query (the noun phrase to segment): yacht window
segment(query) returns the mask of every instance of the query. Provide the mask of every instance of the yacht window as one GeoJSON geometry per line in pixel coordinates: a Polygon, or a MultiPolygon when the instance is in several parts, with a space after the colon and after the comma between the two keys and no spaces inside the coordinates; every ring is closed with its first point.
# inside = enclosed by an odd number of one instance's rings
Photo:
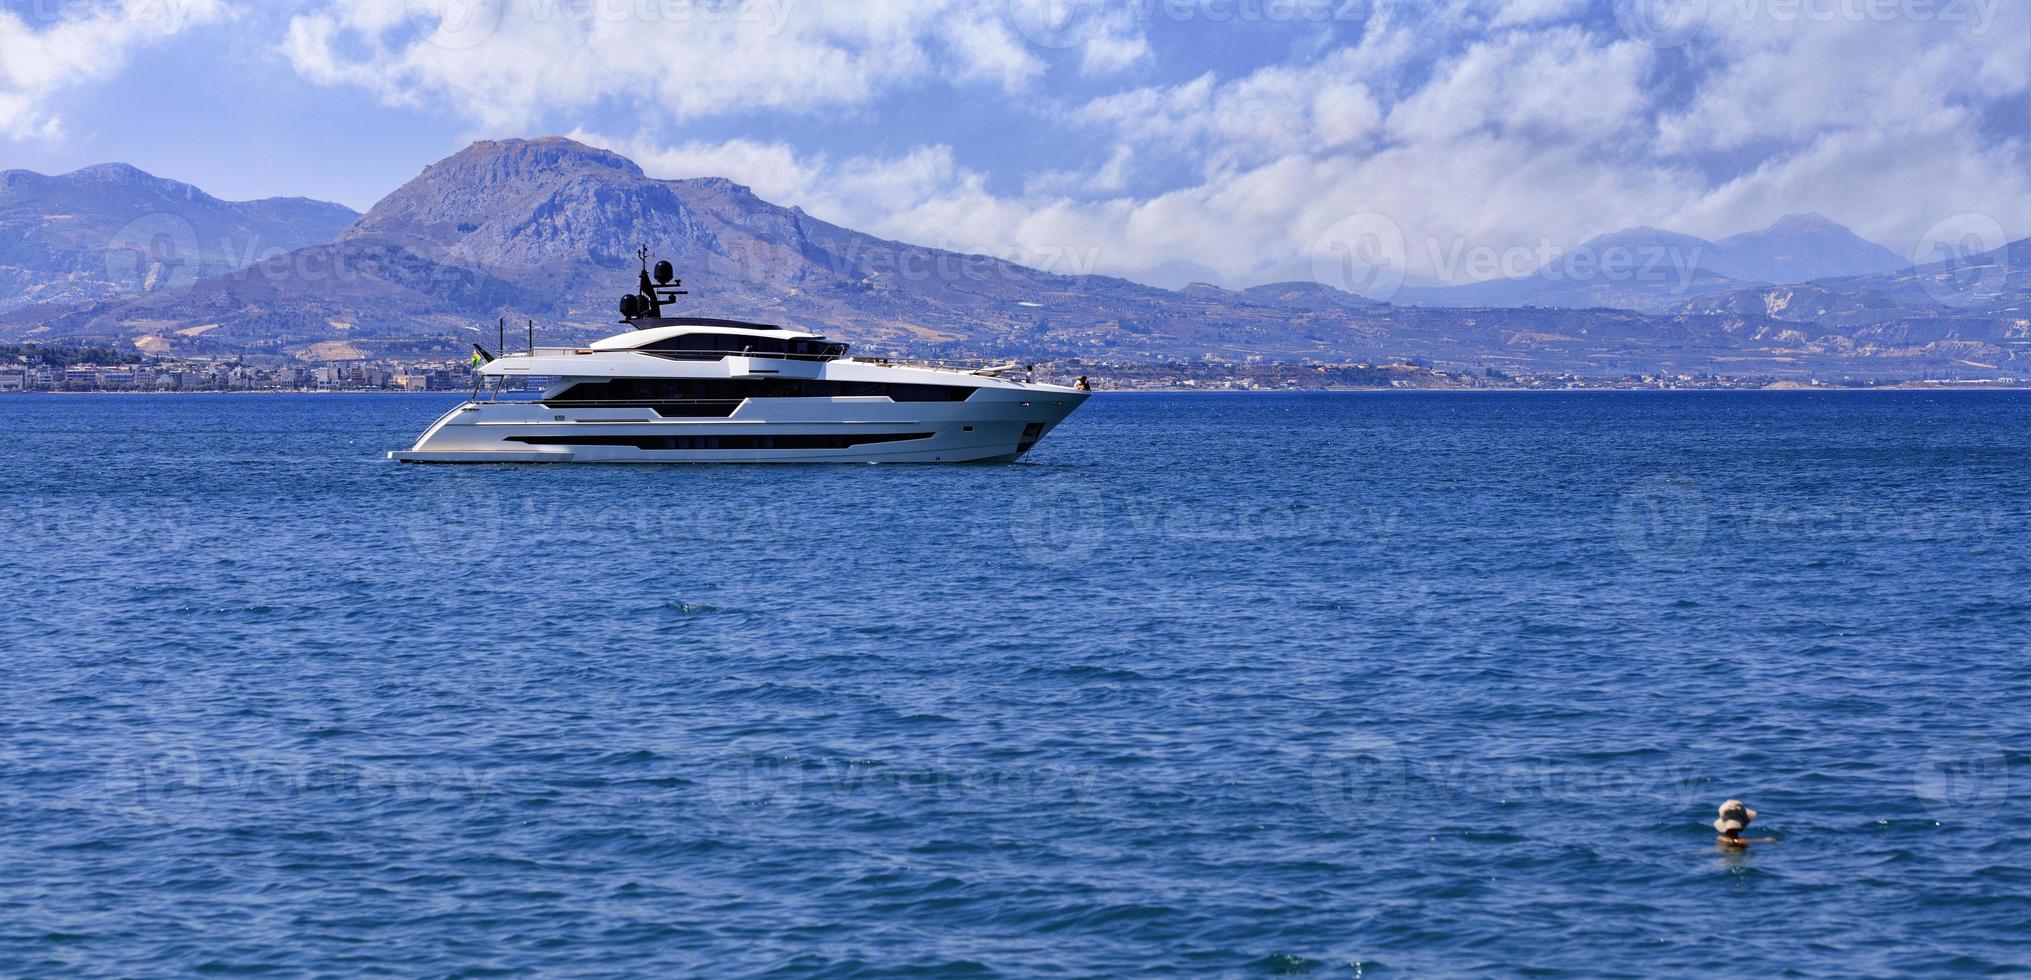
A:
{"type": "Polygon", "coordinates": [[[773,434],[672,436],[632,435],[513,436],[506,440],[530,445],[587,446],[629,446],[646,451],[701,450],[785,450],[844,449],[861,445],[887,443],[929,438],[933,434],[928,432],[906,433],[773,434]]]}
{"type": "Polygon", "coordinates": [[[736,402],[748,398],[886,397],[897,402],[965,401],[977,389],[971,386],[781,378],[708,378],[704,379],[619,379],[597,382],[581,382],[545,401],[550,407],[588,406],[615,407],[635,406],[650,407],[657,403],[682,402],[736,402]]]}
{"type": "Polygon", "coordinates": [[[845,355],[847,344],[795,338],[791,339],[724,334],[691,333],[658,341],[639,347],[637,351],[680,360],[719,360],[726,354],[789,355],[807,357],[837,358],[845,355]]]}

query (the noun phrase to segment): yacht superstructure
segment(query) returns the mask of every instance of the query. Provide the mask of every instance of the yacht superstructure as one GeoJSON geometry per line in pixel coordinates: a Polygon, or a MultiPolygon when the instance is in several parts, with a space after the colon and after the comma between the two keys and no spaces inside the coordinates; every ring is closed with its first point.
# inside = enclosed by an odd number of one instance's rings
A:
{"type": "Polygon", "coordinates": [[[733,320],[667,315],[663,307],[682,294],[667,262],[658,262],[652,285],[644,249],[640,291],[623,298],[620,309],[630,330],[580,348],[541,348],[495,357],[476,347],[478,381],[473,398],[443,415],[407,450],[388,454],[403,462],[1005,462],[1020,458],[1089,396],[1085,390],[1002,377],[1012,366],[972,369],[891,359],[849,357],[847,344],[807,332],[733,320]],[[541,392],[525,399],[501,398],[502,388],[515,384],[541,392]]]}

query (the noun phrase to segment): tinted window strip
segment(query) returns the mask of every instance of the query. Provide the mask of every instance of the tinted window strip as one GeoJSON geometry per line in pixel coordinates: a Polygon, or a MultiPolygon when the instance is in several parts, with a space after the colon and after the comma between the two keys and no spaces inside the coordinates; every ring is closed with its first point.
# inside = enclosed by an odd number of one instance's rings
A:
{"type": "Polygon", "coordinates": [[[720,379],[618,379],[596,382],[581,382],[544,403],[551,407],[567,407],[576,403],[601,403],[601,408],[631,403],[739,400],[747,398],[887,397],[896,402],[966,401],[978,388],[972,386],[782,378],[720,379]]]}
{"type": "Polygon", "coordinates": [[[625,446],[647,451],[718,450],[788,450],[841,449],[870,444],[888,443],[929,438],[933,433],[914,433],[770,434],[746,435],[635,436],[621,435],[517,436],[505,440],[530,445],[563,446],[625,446]]]}

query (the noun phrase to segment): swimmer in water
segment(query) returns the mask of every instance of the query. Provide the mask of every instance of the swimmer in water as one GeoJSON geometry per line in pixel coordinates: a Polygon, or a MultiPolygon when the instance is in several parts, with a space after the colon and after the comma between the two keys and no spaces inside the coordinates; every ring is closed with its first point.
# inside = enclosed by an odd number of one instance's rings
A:
{"type": "Polygon", "coordinates": [[[1748,839],[1740,835],[1756,817],[1757,812],[1738,800],[1730,799],[1720,806],[1718,819],[1712,824],[1719,833],[1716,843],[1725,848],[1742,848],[1754,843],[1776,843],[1775,838],[1748,839]]]}

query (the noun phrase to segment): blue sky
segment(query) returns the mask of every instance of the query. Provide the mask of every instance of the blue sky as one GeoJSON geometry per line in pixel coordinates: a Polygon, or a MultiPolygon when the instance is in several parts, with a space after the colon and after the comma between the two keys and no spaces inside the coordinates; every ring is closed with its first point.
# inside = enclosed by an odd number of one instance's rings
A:
{"type": "Polygon", "coordinates": [[[901,239],[1001,255],[1055,270],[1241,284],[1311,276],[1323,242],[1377,240],[1413,280],[1456,281],[1515,271],[1591,235],[1641,223],[1715,237],[1760,227],[1791,211],[1819,211],[1907,255],[1943,239],[2031,237],[2031,5],[2012,0],[908,0],[857,3],[759,0],[0,0],[0,165],[53,172],[118,159],[231,198],[305,194],[362,208],[472,139],[563,133],[628,153],[656,176],[726,175],[829,220],[901,239]]]}

